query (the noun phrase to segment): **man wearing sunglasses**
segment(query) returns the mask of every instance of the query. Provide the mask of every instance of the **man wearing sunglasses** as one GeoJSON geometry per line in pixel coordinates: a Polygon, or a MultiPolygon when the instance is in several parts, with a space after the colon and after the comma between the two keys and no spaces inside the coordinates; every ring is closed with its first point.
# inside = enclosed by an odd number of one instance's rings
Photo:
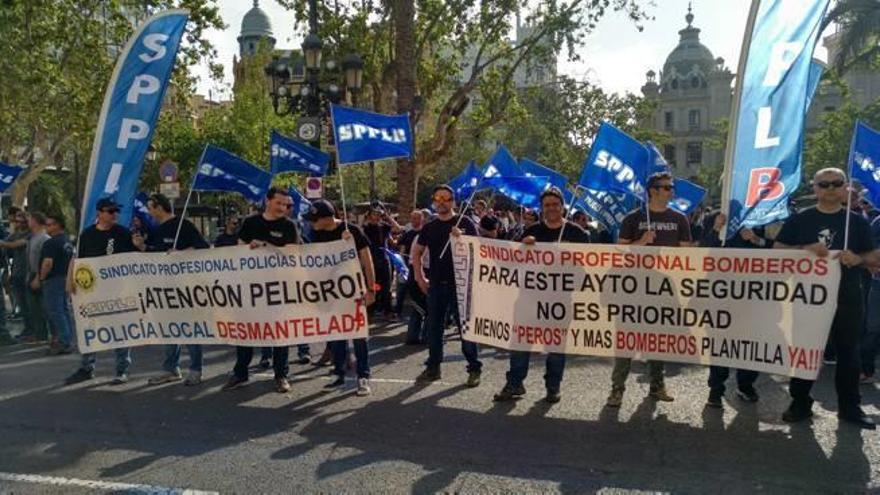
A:
{"type": "MultiPolygon", "coordinates": [[[[875,247],[868,222],[859,214],[846,209],[844,205],[848,191],[847,177],[841,169],[827,168],[819,171],[814,175],[813,188],[818,204],[793,215],[786,220],[773,246],[778,249],[805,249],[820,257],[827,257],[830,250],[844,250],[847,216],[849,220],[848,250],[839,256],[842,266],[837,305],[829,336],[837,353],[837,365],[835,369],[835,386],[838,398],[838,418],[866,429],[876,429],[874,422],[864,414],[860,406],[859,380],[860,364],[858,353],[859,336],[864,317],[864,302],[862,278],[864,259],[875,247]]],[[[793,401],[781,417],[784,421],[793,423],[809,419],[812,415],[813,399],[809,396],[814,381],[792,378],[788,389],[793,401]]]]}
{"type": "MultiPolygon", "coordinates": [[[[447,312],[452,304],[456,304],[456,285],[451,246],[446,247],[457,223],[458,229],[455,234],[477,235],[477,230],[473,222],[467,217],[461,217],[454,212],[454,190],[449,185],[441,185],[434,188],[432,195],[436,217],[425,225],[413,247],[411,257],[416,280],[421,291],[427,295],[427,318],[426,331],[429,348],[429,355],[424,372],[417,377],[416,381],[423,383],[435,381],[441,378],[440,366],[443,360],[443,338],[447,312]],[[427,280],[423,271],[422,256],[426,248],[429,254],[430,272],[427,280]]],[[[479,385],[482,365],[478,358],[478,346],[473,342],[462,340],[462,351],[467,361],[468,380],[467,387],[475,387],[479,385]]]]}
{"type": "Polygon", "coordinates": [[[238,234],[239,220],[236,214],[231,214],[226,220],[224,230],[218,235],[214,241],[213,246],[217,247],[234,246],[238,244],[238,234]]]}
{"type": "MultiPolygon", "coordinates": [[[[134,243],[130,230],[117,224],[120,207],[113,199],[103,198],[96,203],[97,215],[96,223],[86,228],[79,237],[78,258],[88,258],[106,256],[139,250],[134,243]]],[[[95,353],[82,354],[80,367],[64,381],[68,385],[92,379],[94,375],[96,357],[95,353]]],[[[114,384],[122,384],[128,382],[128,373],[131,363],[131,357],[130,348],[120,348],[115,350],[116,362],[116,376],[112,382],[114,384]]],[[[68,280],[67,284],[71,292],[75,291],[75,285],[72,281],[73,269],[68,271],[68,280]]]]}
{"type": "MultiPolygon", "coordinates": [[[[686,216],[668,207],[669,202],[674,196],[674,184],[672,175],[666,172],[660,172],[650,176],[647,181],[648,203],[647,207],[650,211],[650,226],[645,208],[634,211],[626,216],[621,225],[618,243],[628,245],[678,247],[688,247],[692,245],[690,226],[686,216]]],[[[631,367],[631,358],[616,358],[612,376],[612,390],[605,405],[612,408],[621,406],[626,383],[631,367]]],[[[667,392],[664,379],[664,363],[660,361],[648,361],[650,380],[649,398],[659,401],[670,402],[675,399],[667,392]]]]}

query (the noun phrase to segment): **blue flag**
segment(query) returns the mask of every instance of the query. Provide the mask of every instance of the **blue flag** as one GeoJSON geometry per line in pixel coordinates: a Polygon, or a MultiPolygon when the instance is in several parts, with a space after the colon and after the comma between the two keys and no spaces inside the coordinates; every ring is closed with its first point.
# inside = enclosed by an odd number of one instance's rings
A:
{"type": "Polygon", "coordinates": [[[134,199],[133,208],[133,216],[141,219],[141,222],[148,231],[152,231],[157,225],[156,221],[149,212],[147,207],[148,197],[146,193],[140,191],[134,199]]]}
{"type": "Polygon", "coordinates": [[[850,157],[851,177],[861,183],[868,192],[870,201],[876,208],[880,203],[880,133],[857,120],[851,146],[850,157]]]}
{"type": "Polygon", "coordinates": [[[198,167],[198,171],[193,180],[192,191],[213,191],[236,192],[240,193],[251,202],[258,203],[262,201],[271,184],[272,177],[269,173],[246,161],[222,149],[207,144],[198,167]]]}
{"type": "Polygon", "coordinates": [[[568,191],[568,180],[566,176],[541,164],[526,158],[521,158],[518,164],[524,176],[546,177],[550,185],[559,189],[564,192],[568,191]]]}
{"type": "Polygon", "coordinates": [[[803,0],[796,3],[762,1],[747,31],[751,33],[751,43],[741,56],[746,57],[745,72],[738,81],[740,98],[734,102],[736,121],[731,122],[731,138],[727,146],[733,146],[725,177],[724,209],[728,217],[726,237],[730,239],[740,228],[767,224],[788,217],[788,198],[797,188],[801,180],[801,153],[805,120],[810,100],[817,83],[817,69],[811,66],[811,57],[820,33],[820,27],[830,0],[803,0]]]}
{"type": "Polygon", "coordinates": [[[448,185],[453,188],[457,200],[468,199],[476,189],[479,182],[482,177],[482,173],[473,160],[468,163],[464,171],[449,181],[448,185]]]}
{"type": "Polygon", "coordinates": [[[669,207],[686,215],[689,215],[702,201],[706,193],[705,189],[694,183],[680,178],[675,178],[674,182],[675,186],[675,197],[668,203],[669,207]]]}
{"type": "Polygon", "coordinates": [[[169,10],[151,16],[132,36],[119,57],[112,77],[107,88],[96,131],[83,203],[81,228],[85,229],[95,223],[97,200],[110,197],[122,207],[117,221],[127,226],[132,218],[133,205],[145,157],[162,104],[168,82],[188,17],[187,10],[169,10]]]}
{"type": "Polygon", "coordinates": [[[0,162],[0,193],[5,192],[14,182],[24,170],[24,168],[13,166],[0,162]]]}
{"type": "Polygon", "coordinates": [[[603,224],[608,231],[613,231],[618,230],[625,217],[636,207],[637,201],[634,196],[628,194],[604,191],[598,191],[587,189],[580,192],[578,201],[575,204],[575,208],[582,210],[599,222],[603,224]]]}
{"type": "Polygon", "coordinates": [[[645,145],[648,151],[648,174],[649,176],[656,173],[665,172],[670,172],[670,166],[662,154],[654,143],[649,141],[645,143],[645,145]]]}
{"type": "Polygon", "coordinates": [[[517,177],[525,175],[523,171],[519,166],[516,160],[504,145],[498,145],[495,152],[484,164],[482,171],[482,177],[489,178],[500,176],[517,177]]]}
{"type": "Polygon", "coordinates": [[[481,189],[486,188],[491,189],[505,195],[515,203],[527,208],[539,209],[541,206],[540,196],[550,185],[547,177],[521,176],[494,176],[494,177],[483,179],[479,187],[481,189]]]}
{"type": "Polygon", "coordinates": [[[296,188],[292,187],[288,189],[288,193],[292,199],[293,203],[292,212],[295,217],[299,217],[308,212],[311,202],[307,199],[296,189],[296,188]]]}
{"type": "Polygon", "coordinates": [[[408,114],[390,116],[337,105],[331,105],[331,114],[338,161],[340,166],[377,160],[395,158],[412,158],[413,141],[408,114]]]}
{"type": "Polygon", "coordinates": [[[288,138],[273,130],[271,135],[270,156],[271,171],[272,175],[283,172],[305,172],[320,176],[325,175],[330,161],[330,156],[319,149],[293,139],[288,138]]]}
{"type": "Polygon", "coordinates": [[[401,253],[390,250],[386,248],[383,248],[390,261],[391,265],[398,274],[401,279],[407,279],[409,274],[409,269],[401,253]]]}
{"type": "Polygon", "coordinates": [[[590,153],[583,165],[579,185],[585,188],[600,191],[614,191],[630,194],[640,200],[644,199],[646,178],[648,174],[648,149],[638,141],[628,135],[607,122],[603,122],[592,144],[590,153]]]}

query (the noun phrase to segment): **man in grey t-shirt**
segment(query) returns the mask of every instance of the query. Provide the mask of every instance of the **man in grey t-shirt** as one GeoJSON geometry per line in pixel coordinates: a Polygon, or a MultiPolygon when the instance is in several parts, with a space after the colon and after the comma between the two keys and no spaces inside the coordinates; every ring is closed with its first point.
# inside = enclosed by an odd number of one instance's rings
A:
{"type": "Polygon", "coordinates": [[[36,212],[29,216],[29,226],[31,234],[27,242],[28,273],[27,277],[28,285],[26,292],[27,306],[33,310],[29,311],[28,317],[29,321],[25,322],[26,328],[33,332],[28,332],[37,343],[48,339],[48,326],[42,310],[42,295],[39,283],[38,276],[40,267],[41,255],[43,245],[50,237],[46,232],[46,218],[43,214],[36,212]]]}

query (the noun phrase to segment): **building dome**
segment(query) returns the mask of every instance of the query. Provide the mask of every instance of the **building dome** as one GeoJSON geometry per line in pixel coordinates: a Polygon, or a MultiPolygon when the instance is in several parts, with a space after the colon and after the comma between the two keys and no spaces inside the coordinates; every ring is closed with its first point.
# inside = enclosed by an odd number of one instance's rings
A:
{"type": "Polygon", "coordinates": [[[700,29],[691,26],[694,18],[690,6],[686,18],[688,26],[680,31],[680,42],[673,51],[669,54],[663,67],[663,83],[668,83],[676,90],[680,84],[684,88],[704,86],[705,78],[713,71],[716,63],[715,58],[710,50],[700,42],[699,36],[700,29]]]}
{"type": "Polygon", "coordinates": [[[258,0],[254,0],[254,7],[246,13],[241,24],[240,37],[273,37],[271,23],[268,16],[258,5],[258,0]]]}

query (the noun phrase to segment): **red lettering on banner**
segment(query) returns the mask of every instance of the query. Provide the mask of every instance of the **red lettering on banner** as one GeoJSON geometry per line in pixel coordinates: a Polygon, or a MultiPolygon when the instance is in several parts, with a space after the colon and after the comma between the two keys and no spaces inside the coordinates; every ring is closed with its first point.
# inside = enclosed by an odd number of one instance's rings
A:
{"type": "Polygon", "coordinates": [[[695,355],[697,351],[696,338],[691,335],[686,335],[662,333],[633,332],[629,331],[618,331],[616,338],[616,349],[625,351],[636,352],[664,354],[695,355]]]}
{"type": "Polygon", "coordinates": [[[789,346],[789,359],[792,367],[808,370],[813,369],[810,363],[811,359],[808,358],[808,354],[804,348],[789,346]]]}
{"type": "Polygon", "coordinates": [[[778,168],[772,167],[753,168],[750,173],[745,202],[745,207],[750,208],[764,200],[772,200],[780,198],[783,194],[785,190],[784,184],[779,181],[781,172],[778,168]]]}
{"type": "Polygon", "coordinates": [[[558,346],[562,344],[565,332],[566,330],[559,328],[536,327],[520,325],[516,325],[515,329],[515,333],[518,342],[533,345],[558,346]]]}

